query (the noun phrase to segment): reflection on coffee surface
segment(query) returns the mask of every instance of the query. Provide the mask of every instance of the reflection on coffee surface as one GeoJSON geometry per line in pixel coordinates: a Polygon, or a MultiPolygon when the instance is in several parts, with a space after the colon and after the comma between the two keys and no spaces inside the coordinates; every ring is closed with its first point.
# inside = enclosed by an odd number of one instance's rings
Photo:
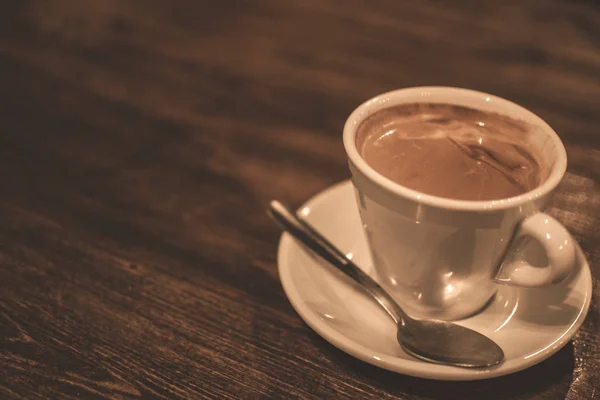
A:
{"type": "Polygon", "coordinates": [[[365,161],[380,174],[401,185],[430,195],[463,200],[487,200],[507,198],[527,192],[540,185],[547,175],[543,168],[539,157],[526,139],[534,127],[528,123],[502,115],[449,104],[425,103],[413,103],[394,106],[377,112],[369,117],[359,126],[356,139],[357,149],[365,161]]]}

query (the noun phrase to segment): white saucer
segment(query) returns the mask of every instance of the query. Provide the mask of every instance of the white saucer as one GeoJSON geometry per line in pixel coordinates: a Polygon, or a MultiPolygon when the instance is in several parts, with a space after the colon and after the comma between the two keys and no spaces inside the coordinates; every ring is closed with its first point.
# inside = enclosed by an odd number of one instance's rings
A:
{"type": "MultiPolygon", "coordinates": [[[[505,352],[506,359],[501,365],[489,369],[475,370],[432,364],[417,360],[406,354],[396,342],[394,325],[385,312],[350,283],[348,279],[301,247],[289,234],[283,234],[278,251],[279,272],[283,287],[293,307],[311,328],[336,347],[361,360],[395,372],[418,377],[445,380],[468,380],[485,379],[505,375],[533,366],[555,353],[569,341],[584,321],[590,304],[592,285],[590,268],[580,248],[578,271],[564,284],[542,289],[524,289],[501,285],[495,298],[482,313],[458,323],[487,335],[498,343],[505,352]]],[[[328,188],[313,198],[301,209],[308,220],[338,247],[352,254],[354,261],[372,275],[371,264],[355,203],[353,189],[349,180],[328,188]]]]}

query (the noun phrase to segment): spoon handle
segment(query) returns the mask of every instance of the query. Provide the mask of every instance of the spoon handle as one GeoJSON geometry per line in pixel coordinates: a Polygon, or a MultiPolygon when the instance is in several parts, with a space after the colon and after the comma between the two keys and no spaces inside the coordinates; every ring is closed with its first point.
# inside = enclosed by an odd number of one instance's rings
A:
{"type": "Polygon", "coordinates": [[[350,260],[338,249],[306,221],[300,218],[280,202],[273,200],[270,204],[268,211],[271,217],[285,230],[307,247],[356,282],[384,308],[396,324],[402,323],[410,318],[381,286],[371,278],[350,260]]]}

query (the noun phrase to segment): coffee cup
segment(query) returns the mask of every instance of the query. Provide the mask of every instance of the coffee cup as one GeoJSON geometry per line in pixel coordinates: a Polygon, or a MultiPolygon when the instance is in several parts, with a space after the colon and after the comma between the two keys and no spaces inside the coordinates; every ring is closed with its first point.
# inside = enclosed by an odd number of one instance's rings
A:
{"type": "Polygon", "coordinates": [[[528,287],[540,287],[559,283],[565,280],[576,267],[576,243],[563,225],[542,211],[565,174],[567,161],[565,148],[555,131],[537,115],[514,103],[493,95],[466,89],[447,87],[413,87],[385,93],[363,103],[349,117],[344,127],[343,138],[358,207],[372,258],[377,280],[399,303],[408,313],[417,318],[432,318],[450,320],[465,318],[481,310],[493,296],[500,284],[528,287]],[[365,119],[384,108],[409,103],[444,103],[507,116],[537,127],[527,140],[536,151],[548,172],[542,182],[534,189],[513,197],[482,201],[462,200],[436,196],[416,191],[392,181],[374,170],[362,157],[357,147],[356,136],[358,128],[365,119]]]}

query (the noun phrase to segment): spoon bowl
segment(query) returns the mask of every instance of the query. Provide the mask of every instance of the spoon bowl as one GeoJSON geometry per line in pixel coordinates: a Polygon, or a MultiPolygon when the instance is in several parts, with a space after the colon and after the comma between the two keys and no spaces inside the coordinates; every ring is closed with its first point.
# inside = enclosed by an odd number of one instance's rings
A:
{"type": "Polygon", "coordinates": [[[500,364],[504,359],[504,354],[501,348],[489,338],[473,330],[451,322],[435,320],[413,320],[409,325],[398,324],[397,338],[398,342],[406,352],[416,358],[433,363],[451,365],[468,368],[485,368],[500,364]]]}

